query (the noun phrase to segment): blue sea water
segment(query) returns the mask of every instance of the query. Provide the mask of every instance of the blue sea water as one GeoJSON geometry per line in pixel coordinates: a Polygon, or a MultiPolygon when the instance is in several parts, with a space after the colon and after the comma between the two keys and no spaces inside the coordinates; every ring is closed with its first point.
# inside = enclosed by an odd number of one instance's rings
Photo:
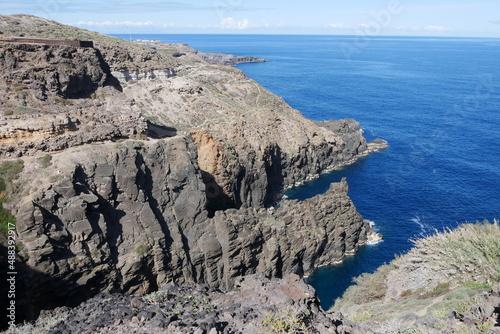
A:
{"type": "Polygon", "coordinates": [[[369,140],[379,137],[388,140],[390,147],[360,160],[352,165],[325,175],[288,193],[291,198],[304,199],[326,191],[330,183],[346,177],[349,185],[349,194],[361,214],[367,219],[375,222],[377,230],[384,235],[384,241],[375,245],[365,246],[355,255],[340,265],[319,269],[307,281],[316,288],[324,308],[329,308],[352,282],[352,278],[364,272],[373,272],[376,268],[408,250],[412,240],[461,223],[500,217],[500,39],[389,37],[373,37],[364,45],[355,44],[354,36],[205,35],[134,35],[136,39],[159,39],[166,42],[187,43],[202,51],[250,55],[269,59],[268,63],[244,64],[237,66],[249,76],[299,110],[307,117],[316,120],[353,118],[359,121],[369,140]],[[346,54],[345,50],[356,50],[351,54],[346,54]]]}

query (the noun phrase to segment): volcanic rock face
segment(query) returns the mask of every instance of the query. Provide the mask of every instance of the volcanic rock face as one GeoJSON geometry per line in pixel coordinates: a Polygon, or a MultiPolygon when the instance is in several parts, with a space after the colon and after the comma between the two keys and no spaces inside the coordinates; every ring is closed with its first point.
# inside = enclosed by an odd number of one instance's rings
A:
{"type": "Polygon", "coordinates": [[[279,277],[286,273],[308,274],[317,267],[341,260],[345,255],[354,253],[366,241],[370,226],[364,222],[347,195],[347,183],[333,184],[328,192],[302,202],[284,201],[277,208],[263,209],[248,208],[237,210],[216,211],[213,218],[208,218],[205,185],[197,163],[196,146],[187,138],[177,137],[172,139],[146,142],[127,141],[119,145],[101,145],[89,151],[69,151],[54,158],[62,179],[41,190],[37,190],[19,206],[17,227],[30,267],[36,271],[57,277],[59,282],[69,282],[62,290],[59,283],[41,282],[42,277],[32,276],[26,283],[30,289],[31,303],[46,301],[49,296],[59,296],[59,303],[71,304],[100,291],[124,291],[128,293],[146,293],[168,282],[195,281],[226,289],[232,288],[236,277],[259,272],[269,276],[279,277]],[[77,160],[81,162],[76,167],[71,162],[77,160]]]}
{"type": "Polygon", "coordinates": [[[227,289],[232,288],[236,277],[261,272],[268,276],[280,277],[287,273],[307,274],[318,266],[333,263],[352,253],[365,242],[369,229],[348,197],[346,181],[331,186],[327,193],[303,202],[287,201],[275,205],[283,189],[299,184],[339,165],[345,164],[370,151],[357,121],[317,123],[306,119],[297,111],[234,68],[209,64],[195,53],[179,57],[142,46],[27,16],[0,17],[0,27],[8,27],[16,20],[29,31],[46,31],[59,38],[72,34],[94,42],[95,49],[63,46],[0,44],[1,86],[5,93],[0,101],[0,145],[2,158],[22,157],[25,168],[19,180],[23,190],[9,206],[18,219],[17,230],[30,271],[24,279],[36,314],[37,308],[76,303],[98,292],[121,291],[134,294],[152,291],[167,282],[196,281],[227,289]],[[158,133],[164,133],[172,138],[158,139],[158,133]]]}
{"type": "MultiPolygon", "coordinates": [[[[5,69],[10,69],[14,71],[3,74],[3,81],[9,85],[16,85],[17,91],[30,90],[37,99],[45,101],[50,93],[54,93],[64,97],[74,98],[96,91],[98,87],[103,87],[107,77],[96,49],[90,48],[74,48],[67,46],[54,46],[19,44],[8,44],[1,48],[0,59],[0,65],[5,69]]],[[[12,96],[16,103],[19,96],[12,96]]]]}
{"type": "Polygon", "coordinates": [[[223,292],[210,288],[206,285],[186,284],[179,286],[168,285],[162,286],[158,292],[138,298],[127,295],[109,294],[101,294],[72,309],[62,308],[52,312],[45,312],[38,322],[38,329],[52,330],[58,333],[88,333],[92,332],[107,333],[208,333],[212,334],[223,333],[333,333],[346,333],[359,334],[367,332],[343,319],[341,315],[325,313],[321,308],[313,288],[307,285],[295,275],[289,275],[282,280],[270,280],[260,275],[252,275],[238,280],[235,291],[223,292]]]}
{"type": "Polygon", "coordinates": [[[55,151],[78,145],[125,136],[144,131],[146,124],[142,116],[122,109],[118,115],[103,107],[101,99],[108,93],[117,93],[121,88],[118,82],[110,73],[109,67],[103,60],[99,50],[91,48],[76,48],[67,46],[12,44],[0,44],[0,86],[2,91],[0,121],[0,154],[7,157],[36,154],[41,151],[55,151]]]}

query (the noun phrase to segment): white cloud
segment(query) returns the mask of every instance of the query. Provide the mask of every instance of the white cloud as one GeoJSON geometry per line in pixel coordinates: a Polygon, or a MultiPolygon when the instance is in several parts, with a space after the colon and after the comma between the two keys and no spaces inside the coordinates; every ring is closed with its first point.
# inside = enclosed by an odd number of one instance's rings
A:
{"type": "Polygon", "coordinates": [[[437,26],[432,25],[424,27],[424,30],[432,32],[452,32],[453,30],[452,28],[441,26],[437,26]]]}
{"type": "Polygon", "coordinates": [[[219,27],[223,29],[237,29],[242,30],[254,27],[254,25],[246,18],[242,20],[236,20],[231,17],[226,17],[221,20],[219,27]]]}
{"type": "Polygon", "coordinates": [[[398,26],[397,29],[403,31],[420,32],[418,31],[436,32],[440,33],[447,32],[454,32],[453,28],[441,26],[437,26],[433,25],[423,27],[421,26],[411,26],[405,25],[403,26],[398,26]]]}
{"type": "Polygon", "coordinates": [[[398,25],[397,30],[408,31],[421,31],[422,29],[422,27],[416,26],[399,26],[398,25]]]}
{"type": "Polygon", "coordinates": [[[328,24],[328,28],[329,27],[336,29],[346,29],[350,28],[349,26],[342,23],[334,23],[332,24],[328,24]]]}
{"type": "Polygon", "coordinates": [[[96,28],[94,29],[103,28],[109,28],[132,27],[139,28],[144,27],[168,29],[168,28],[191,29],[213,29],[236,30],[243,30],[255,28],[262,28],[266,29],[279,28],[283,28],[289,25],[285,22],[269,23],[267,20],[263,20],[256,24],[252,22],[247,18],[237,20],[231,17],[224,17],[218,24],[206,25],[195,25],[191,24],[185,25],[180,25],[169,22],[161,23],[155,23],[151,21],[99,21],[81,21],[73,24],[76,25],[74,26],[96,28]]]}
{"type": "Polygon", "coordinates": [[[141,27],[154,26],[153,22],[149,21],[143,22],[136,21],[138,22],[126,21],[119,22],[105,21],[101,22],[89,21],[81,21],[75,24],[78,26],[82,26],[101,27],[108,27],[113,26],[117,27],[120,26],[137,27],[141,27]]]}

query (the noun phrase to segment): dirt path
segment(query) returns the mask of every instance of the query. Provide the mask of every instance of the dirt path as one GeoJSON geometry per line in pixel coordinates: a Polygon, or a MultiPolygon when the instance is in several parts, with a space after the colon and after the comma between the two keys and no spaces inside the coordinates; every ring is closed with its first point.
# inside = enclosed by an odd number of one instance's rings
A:
{"type": "Polygon", "coordinates": [[[416,312],[415,313],[420,317],[422,317],[426,315],[428,311],[429,308],[443,301],[444,295],[440,295],[432,300],[432,303],[424,308],[416,312]]]}
{"type": "Polygon", "coordinates": [[[259,93],[256,99],[256,106],[259,107],[259,101],[262,95],[261,88],[260,90],[260,85],[258,84],[256,85],[259,93]]]}

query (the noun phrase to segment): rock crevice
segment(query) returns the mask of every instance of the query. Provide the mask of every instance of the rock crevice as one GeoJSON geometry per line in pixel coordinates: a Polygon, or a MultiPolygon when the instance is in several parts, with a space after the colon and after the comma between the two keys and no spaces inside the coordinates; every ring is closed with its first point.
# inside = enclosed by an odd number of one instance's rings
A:
{"type": "MultiPolygon", "coordinates": [[[[198,165],[197,148],[189,138],[177,137],[146,144],[132,142],[117,150],[99,151],[101,161],[82,164],[69,171],[63,180],[35,193],[32,198],[23,202],[17,213],[19,221],[17,229],[30,267],[40,272],[56,275],[59,279],[90,287],[85,295],[80,293],[80,298],[88,297],[99,291],[123,291],[129,293],[146,293],[168,282],[180,283],[191,280],[226,289],[232,288],[236,277],[260,272],[269,277],[280,276],[285,273],[310,274],[315,268],[340,260],[366,242],[370,227],[363,220],[348,197],[346,180],[333,185],[327,193],[302,202],[284,201],[276,208],[245,208],[216,211],[213,218],[209,218],[206,187],[198,165]]],[[[58,287],[31,278],[31,287],[46,286],[33,292],[33,301],[41,302],[58,287]]],[[[74,301],[76,296],[68,289],[65,293],[74,301]]],[[[64,159],[73,159],[67,152],[64,159]]]]}
{"type": "Polygon", "coordinates": [[[28,16],[0,17],[0,27],[8,27],[7,21],[16,21],[29,32],[48,31],[55,36],[33,36],[64,39],[66,32],[94,42],[95,49],[53,45],[0,44],[0,89],[3,93],[0,104],[4,111],[0,118],[0,154],[2,159],[23,158],[25,167],[18,184],[24,187],[16,203],[9,203],[18,219],[17,231],[29,271],[24,279],[35,309],[79,302],[99,292],[119,291],[136,294],[149,292],[168,282],[180,283],[194,281],[225,289],[232,289],[236,277],[260,272],[269,277],[280,277],[288,273],[306,275],[316,268],[341,260],[364,244],[371,231],[348,198],[346,181],[332,185],[328,192],[302,202],[287,201],[276,204],[283,190],[302,183],[338,166],[350,163],[375,147],[366,143],[359,124],[352,120],[319,123],[306,119],[296,110],[233,67],[210,64],[194,52],[174,57],[172,52],[183,53],[182,49],[160,50],[28,16]]]}

